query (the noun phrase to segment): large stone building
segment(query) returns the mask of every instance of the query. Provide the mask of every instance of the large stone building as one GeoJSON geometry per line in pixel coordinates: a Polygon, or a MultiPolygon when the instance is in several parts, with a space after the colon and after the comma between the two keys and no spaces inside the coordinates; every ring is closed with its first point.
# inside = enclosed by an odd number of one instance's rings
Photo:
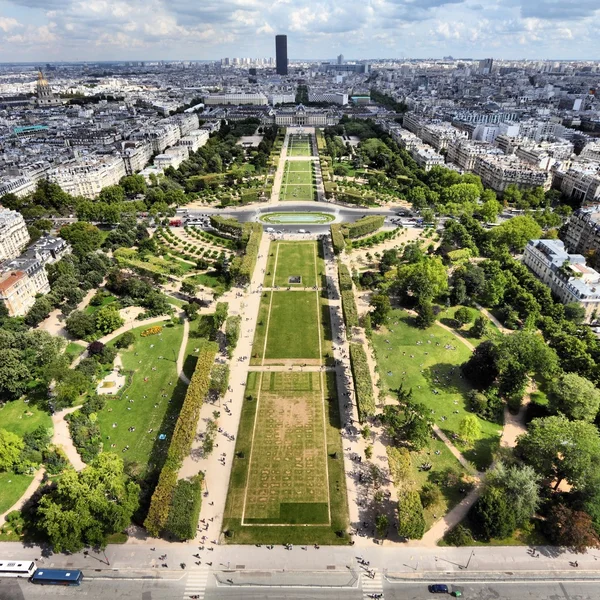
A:
{"type": "Polygon", "coordinates": [[[518,188],[531,188],[540,186],[547,191],[551,185],[551,178],[548,173],[528,165],[514,156],[477,156],[472,172],[480,176],[483,184],[502,194],[509,185],[514,185],[518,188]]]}
{"type": "Polygon", "coordinates": [[[28,243],[30,238],[25,222],[21,214],[12,210],[0,208],[0,261],[8,260],[19,256],[28,243]]]}
{"type": "Polygon", "coordinates": [[[565,236],[565,243],[567,248],[571,252],[583,254],[592,251],[600,254],[600,204],[592,207],[579,209],[572,214],[568,223],[565,236]]]}
{"type": "Polygon", "coordinates": [[[320,127],[336,125],[340,119],[339,115],[335,112],[321,109],[306,108],[301,104],[292,108],[280,108],[274,109],[269,119],[272,123],[282,126],[315,126],[320,127]]]}
{"type": "Polygon", "coordinates": [[[564,304],[576,303],[584,308],[586,320],[590,321],[595,319],[600,307],[600,274],[592,268],[586,265],[584,256],[577,254],[569,254],[565,249],[564,243],[559,240],[531,240],[526,247],[523,256],[523,262],[551,291],[564,304]]]}

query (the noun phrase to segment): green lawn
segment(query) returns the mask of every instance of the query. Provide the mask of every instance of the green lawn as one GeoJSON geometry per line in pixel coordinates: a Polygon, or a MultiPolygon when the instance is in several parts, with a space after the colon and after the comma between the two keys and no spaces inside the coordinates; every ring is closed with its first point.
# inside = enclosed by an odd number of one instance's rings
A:
{"type": "MultiPolygon", "coordinates": [[[[263,297],[263,302],[271,300],[271,308],[268,323],[267,343],[264,355],[265,359],[320,359],[319,342],[319,293],[315,291],[311,292],[300,291],[294,292],[279,291],[266,293],[273,298],[263,297]]],[[[254,349],[262,354],[262,347],[254,349]]]]}
{"type": "Polygon", "coordinates": [[[286,201],[314,200],[313,169],[311,162],[293,162],[288,161],[286,163],[282,181],[280,199],[286,201]]]}
{"type": "Polygon", "coordinates": [[[246,393],[254,399],[244,402],[236,446],[223,525],[226,541],[232,543],[347,544],[347,535],[338,536],[335,532],[347,530],[348,516],[339,419],[334,378],[322,373],[251,373],[248,378],[246,393]]]}
{"type": "Polygon", "coordinates": [[[65,349],[65,353],[71,357],[71,361],[75,360],[78,357],[85,351],[86,347],[79,344],[73,342],[69,342],[65,349]]]}
{"type": "Polygon", "coordinates": [[[21,475],[10,473],[0,473],[0,513],[2,513],[9,509],[19,500],[33,479],[33,476],[29,475],[21,475]]]}
{"type": "Polygon", "coordinates": [[[101,304],[97,305],[93,305],[89,304],[83,311],[87,314],[93,314],[98,311],[102,307],[115,302],[118,299],[112,295],[107,295],[102,298],[101,304]]]}
{"type": "Polygon", "coordinates": [[[299,134],[300,135],[291,135],[288,141],[287,154],[290,156],[312,156],[312,136],[299,134]]]}
{"type": "Polygon", "coordinates": [[[266,287],[311,287],[316,286],[324,272],[324,266],[323,259],[318,256],[317,243],[313,241],[303,242],[275,242],[271,244],[269,252],[269,260],[265,282],[266,287]],[[289,279],[297,276],[301,277],[301,282],[292,284],[289,279]]]}
{"type": "Polygon", "coordinates": [[[125,460],[139,464],[142,469],[150,462],[155,462],[161,458],[168,447],[170,436],[175,423],[175,417],[178,413],[187,387],[179,381],[176,368],[176,361],[183,335],[183,326],[178,325],[173,327],[164,327],[161,334],[141,338],[140,333],[148,327],[141,327],[133,330],[137,340],[129,349],[119,351],[122,358],[124,369],[134,371],[131,385],[126,389],[120,398],[108,398],[105,408],[98,413],[98,424],[101,430],[105,451],[120,452],[125,460]],[[159,434],[166,434],[168,438],[162,441],[158,440],[159,434]],[[129,432],[128,427],[135,427],[135,431],[129,432]],[[124,452],[126,444],[130,448],[124,452]]]}
{"type": "MultiPolygon", "coordinates": [[[[204,273],[200,273],[186,278],[185,281],[211,288],[218,294],[221,295],[229,288],[217,274],[213,271],[211,271],[204,273]]],[[[202,293],[200,291],[198,296],[202,297],[202,293]]]]}
{"type": "Polygon", "coordinates": [[[32,431],[41,425],[51,430],[52,428],[52,421],[50,415],[33,404],[24,402],[23,400],[13,400],[6,403],[0,410],[0,427],[21,436],[32,431]]]}
{"type": "Polygon", "coordinates": [[[474,320],[481,315],[480,311],[475,308],[470,307],[466,307],[471,317],[471,321],[467,324],[461,327],[454,319],[454,315],[461,306],[454,306],[444,309],[436,318],[445,325],[457,330],[460,334],[474,345],[479,345],[482,341],[498,339],[503,335],[494,323],[488,319],[489,326],[489,334],[482,338],[477,338],[470,333],[474,320]]]}
{"type": "MultiPolygon", "coordinates": [[[[393,310],[388,318],[387,325],[373,335],[373,342],[385,391],[397,389],[402,382],[405,389],[413,389],[413,399],[424,404],[431,409],[431,419],[449,436],[458,432],[460,421],[468,413],[466,393],[471,389],[468,383],[462,378],[459,366],[470,357],[471,352],[462,342],[449,332],[436,325],[426,330],[417,329],[413,318],[403,311],[393,310]]],[[[471,449],[465,448],[456,440],[456,444],[466,457],[480,469],[489,466],[493,451],[498,447],[501,425],[479,419],[482,435],[471,449]]]]}

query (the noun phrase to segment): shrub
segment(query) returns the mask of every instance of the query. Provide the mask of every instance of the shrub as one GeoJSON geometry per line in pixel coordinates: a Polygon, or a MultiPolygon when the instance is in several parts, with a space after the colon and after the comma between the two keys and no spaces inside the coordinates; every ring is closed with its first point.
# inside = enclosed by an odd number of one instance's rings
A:
{"type": "Polygon", "coordinates": [[[421,539],[425,531],[425,522],[421,500],[418,492],[410,490],[399,493],[398,506],[398,532],[400,536],[409,539],[421,539]]]}
{"type": "Polygon", "coordinates": [[[369,371],[366,354],[362,346],[358,344],[350,344],[350,358],[358,409],[359,420],[363,422],[366,417],[374,415],[376,410],[371,376],[369,371]]]}
{"type": "Polygon", "coordinates": [[[458,524],[451,529],[445,534],[444,539],[447,544],[458,547],[463,546],[472,546],[474,541],[470,530],[460,524],[458,524]]]}
{"type": "Polygon", "coordinates": [[[233,351],[237,345],[239,338],[241,330],[241,316],[237,315],[235,316],[231,316],[226,319],[225,328],[225,332],[227,347],[228,356],[231,358],[233,351]]]}
{"type": "Polygon", "coordinates": [[[158,536],[165,527],[169,514],[169,510],[177,482],[178,473],[184,459],[189,453],[196,434],[196,430],[202,406],[209,389],[211,371],[218,347],[215,343],[207,343],[201,348],[194,373],[191,379],[175,428],[164,465],[161,471],[158,483],[154,491],[145,525],[150,535],[158,536]]]}
{"type": "Polygon", "coordinates": [[[344,264],[338,261],[338,274],[340,290],[343,291],[350,291],[353,289],[352,285],[353,281],[348,267],[344,264]]]}
{"type": "Polygon", "coordinates": [[[121,349],[127,348],[131,346],[135,341],[135,335],[132,331],[127,331],[118,338],[117,339],[114,344],[116,348],[121,349]]]}
{"type": "Polygon", "coordinates": [[[334,253],[337,255],[344,251],[345,247],[345,240],[341,230],[341,224],[332,224],[330,227],[331,234],[334,253]]]}
{"type": "Polygon", "coordinates": [[[345,224],[342,231],[346,237],[352,239],[365,236],[376,231],[383,226],[385,220],[385,216],[378,216],[375,215],[371,216],[367,216],[360,219],[353,223],[345,224]]]}
{"type": "Polygon", "coordinates": [[[442,499],[442,494],[439,487],[437,485],[427,482],[429,483],[425,483],[419,493],[422,505],[425,508],[438,504],[442,499]]]}
{"type": "Polygon", "coordinates": [[[164,529],[181,541],[187,540],[195,538],[202,501],[202,489],[203,475],[200,473],[188,480],[179,480],[174,491],[167,521],[164,529]]]}
{"type": "Polygon", "coordinates": [[[354,294],[352,291],[342,291],[341,294],[342,305],[344,320],[346,327],[349,331],[353,327],[358,327],[359,325],[358,312],[355,301],[354,294]]]}

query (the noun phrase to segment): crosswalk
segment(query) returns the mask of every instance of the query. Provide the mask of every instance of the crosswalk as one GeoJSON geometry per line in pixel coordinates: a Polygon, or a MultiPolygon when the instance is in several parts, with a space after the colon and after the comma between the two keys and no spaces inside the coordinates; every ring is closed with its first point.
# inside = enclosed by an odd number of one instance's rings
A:
{"type": "Polygon", "coordinates": [[[199,600],[203,600],[208,579],[209,573],[208,567],[203,566],[196,569],[190,570],[187,577],[184,595],[184,600],[188,599],[192,596],[197,596],[199,600]]]}
{"type": "Polygon", "coordinates": [[[365,600],[369,600],[371,594],[383,594],[383,589],[382,574],[376,569],[372,569],[370,570],[375,573],[373,578],[369,577],[365,571],[361,575],[361,585],[363,592],[363,597],[365,600]]]}

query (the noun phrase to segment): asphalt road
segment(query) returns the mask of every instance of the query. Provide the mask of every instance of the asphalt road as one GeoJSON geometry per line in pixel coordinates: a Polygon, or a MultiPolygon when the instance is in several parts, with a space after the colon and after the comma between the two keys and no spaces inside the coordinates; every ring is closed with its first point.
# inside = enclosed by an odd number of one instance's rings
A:
{"type": "MultiPolygon", "coordinates": [[[[87,580],[80,587],[66,588],[58,586],[37,586],[22,580],[0,580],[0,600],[50,600],[54,598],[67,599],[85,596],[89,600],[110,600],[114,599],[133,600],[184,600],[185,579],[172,581],[108,580],[87,580]]],[[[473,600],[597,600],[600,596],[600,583],[576,582],[502,583],[498,582],[455,585],[452,589],[461,589],[464,599],[473,600]]],[[[257,600],[261,599],[278,600],[358,600],[363,598],[362,590],[355,588],[322,589],[314,587],[287,588],[283,587],[217,587],[213,579],[209,583],[204,596],[205,600],[257,600]]],[[[386,582],[384,586],[384,600],[416,600],[448,598],[444,596],[430,594],[425,583],[393,584],[386,582]]]]}

